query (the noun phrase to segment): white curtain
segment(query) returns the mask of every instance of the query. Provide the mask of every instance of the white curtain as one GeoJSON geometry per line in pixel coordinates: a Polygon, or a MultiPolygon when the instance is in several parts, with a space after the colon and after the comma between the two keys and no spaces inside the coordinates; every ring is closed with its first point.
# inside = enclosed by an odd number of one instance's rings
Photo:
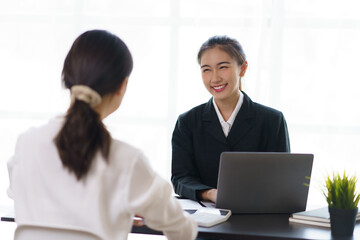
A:
{"type": "Polygon", "coordinates": [[[196,58],[197,52],[202,42],[214,35],[227,35],[238,39],[243,46],[249,63],[249,68],[243,80],[244,89],[254,101],[278,109],[284,113],[289,128],[292,152],[313,153],[315,157],[308,206],[326,205],[320,190],[326,174],[334,170],[360,174],[360,111],[357,105],[360,101],[359,87],[360,23],[360,5],[357,0],[350,1],[308,0],[158,0],[109,0],[95,1],[15,0],[1,2],[0,15],[0,82],[0,205],[11,204],[5,192],[8,183],[6,162],[12,154],[18,134],[30,127],[45,123],[51,117],[66,110],[68,103],[68,93],[61,89],[60,78],[63,61],[74,39],[83,31],[96,28],[109,30],[122,38],[128,45],[133,54],[135,65],[124,101],[118,112],[108,118],[106,123],[113,136],[126,141],[144,150],[154,168],[165,178],[170,179],[171,153],[170,138],[177,116],[181,113],[208,100],[210,96],[203,86],[196,58]]]}

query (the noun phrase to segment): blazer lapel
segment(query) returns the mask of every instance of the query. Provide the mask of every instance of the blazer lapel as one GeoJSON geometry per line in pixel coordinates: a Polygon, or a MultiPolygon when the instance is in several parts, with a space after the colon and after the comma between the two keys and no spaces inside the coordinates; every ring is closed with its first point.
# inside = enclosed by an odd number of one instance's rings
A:
{"type": "Polygon", "coordinates": [[[211,135],[218,140],[226,144],[227,144],[227,141],[224,134],[214,107],[213,105],[212,98],[211,98],[205,105],[202,116],[203,117],[202,121],[203,121],[205,131],[211,135]]]}
{"type": "Polygon", "coordinates": [[[238,142],[251,130],[253,126],[255,121],[256,113],[254,109],[253,108],[253,103],[251,99],[243,92],[244,96],[244,100],[242,105],[236,117],[232,127],[227,138],[228,142],[233,146],[238,142]]]}

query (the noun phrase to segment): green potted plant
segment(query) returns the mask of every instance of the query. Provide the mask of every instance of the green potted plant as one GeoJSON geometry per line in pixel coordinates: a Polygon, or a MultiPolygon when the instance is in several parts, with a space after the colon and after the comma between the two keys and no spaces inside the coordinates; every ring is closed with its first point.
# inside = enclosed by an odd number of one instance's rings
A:
{"type": "Polygon", "coordinates": [[[356,176],[348,177],[344,171],[343,177],[339,173],[333,174],[331,179],[329,175],[326,180],[326,191],[324,192],[328,205],[330,217],[331,229],[332,235],[345,236],[349,236],[353,235],[354,228],[356,220],[356,216],[358,212],[358,203],[360,198],[360,194],[356,192],[356,186],[357,180],[356,176]]]}

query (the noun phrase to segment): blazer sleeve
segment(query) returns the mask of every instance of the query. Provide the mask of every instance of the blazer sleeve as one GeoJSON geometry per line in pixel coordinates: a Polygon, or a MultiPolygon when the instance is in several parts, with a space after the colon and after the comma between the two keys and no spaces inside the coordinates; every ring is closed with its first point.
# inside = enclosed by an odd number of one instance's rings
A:
{"type": "Polygon", "coordinates": [[[286,121],[282,113],[278,112],[276,119],[270,122],[270,127],[269,131],[268,142],[266,151],[269,152],[290,152],[290,143],[288,130],[286,121]]]}
{"type": "Polygon", "coordinates": [[[171,180],[173,184],[175,192],[181,196],[190,199],[194,200],[198,200],[196,195],[197,191],[202,190],[211,189],[211,187],[203,184],[200,180],[200,176],[199,171],[195,163],[195,156],[192,138],[193,131],[190,130],[187,124],[189,120],[186,120],[185,116],[181,115],[178,119],[173,132],[172,141],[172,173],[171,180]]]}

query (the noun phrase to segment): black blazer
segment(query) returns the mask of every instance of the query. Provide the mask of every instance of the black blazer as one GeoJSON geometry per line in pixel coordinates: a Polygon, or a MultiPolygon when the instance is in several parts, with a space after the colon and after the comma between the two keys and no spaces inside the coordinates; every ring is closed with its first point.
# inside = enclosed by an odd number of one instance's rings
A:
{"type": "Polygon", "coordinates": [[[184,197],[191,199],[196,200],[196,191],[217,188],[217,183],[220,154],[225,151],[267,152],[290,152],[290,144],[286,122],[281,112],[254,102],[244,93],[244,100],[242,105],[227,137],[225,137],[211,98],[207,103],[202,104],[179,116],[172,137],[172,174],[171,179],[176,193],[184,197]]]}

